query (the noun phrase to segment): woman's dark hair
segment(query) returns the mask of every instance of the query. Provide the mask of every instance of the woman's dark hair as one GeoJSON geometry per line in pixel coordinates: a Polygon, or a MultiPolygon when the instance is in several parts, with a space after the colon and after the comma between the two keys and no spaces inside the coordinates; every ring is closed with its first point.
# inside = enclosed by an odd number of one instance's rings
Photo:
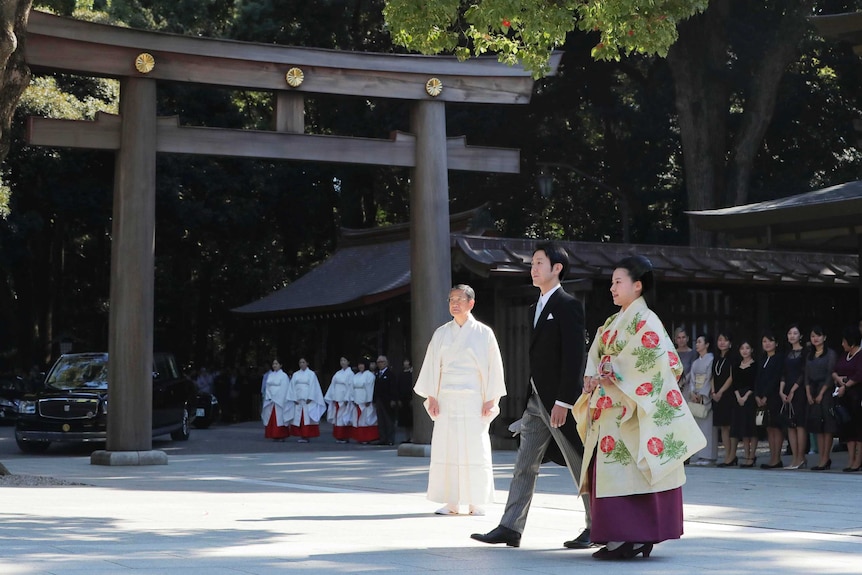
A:
{"type": "Polygon", "coordinates": [[[635,255],[624,258],[615,265],[615,269],[625,269],[628,273],[633,282],[638,281],[642,282],[642,290],[641,295],[645,295],[651,292],[654,285],[653,268],[649,259],[644,256],[638,255],[635,255]]]}
{"type": "Polygon", "coordinates": [[[367,369],[369,364],[369,360],[366,358],[360,358],[357,362],[357,368],[361,365],[366,369],[367,369]]]}
{"type": "Polygon", "coordinates": [[[558,244],[552,241],[544,241],[535,246],[534,252],[543,251],[549,260],[552,268],[555,264],[559,263],[562,267],[558,277],[560,282],[564,280],[567,274],[569,267],[569,260],[568,255],[564,248],[558,244]]]}
{"type": "Polygon", "coordinates": [[[733,337],[731,333],[727,330],[718,330],[716,337],[716,349],[720,355],[720,350],[718,350],[718,339],[723,337],[729,342],[730,346],[727,350],[725,356],[730,357],[734,355],[733,337]]]}
{"type": "Polygon", "coordinates": [[[776,343],[777,345],[777,339],[773,331],[769,330],[767,330],[761,333],[761,341],[764,337],[765,338],[776,343]]]}
{"type": "Polygon", "coordinates": [[[842,335],[843,339],[851,346],[858,346],[860,343],[860,333],[858,325],[851,325],[844,328],[842,335]]]}
{"type": "Polygon", "coordinates": [[[752,344],[750,339],[746,338],[742,338],[738,343],[736,349],[741,358],[741,353],[739,353],[739,349],[744,345],[748,345],[752,351],[752,358],[754,358],[756,354],[756,348],[752,344]]]}
{"type": "Polygon", "coordinates": [[[708,347],[708,352],[711,352],[713,347],[713,342],[711,336],[705,333],[702,333],[698,335],[696,339],[698,339],[703,338],[708,347]]]}
{"type": "Polygon", "coordinates": [[[799,331],[801,338],[803,333],[803,332],[799,324],[794,322],[795,323],[792,323],[788,326],[786,331],[789,332],[791,329],[796,328],[798,332],[799,331]]]}
{"type": "MultiPolygon", "coordinates": [[[[820,336],[827,337],[823,329],[820,325],[815,324],[811,328],[809,334],[813,333],[814,334],[820,336]]],[[[810,360],[814,359],[817,350],[813,343],[809,347],[809,351],[807,359],[810,360]]],[[[825,348],[825,340],[824,342],[824,350],[825,348]]]]}

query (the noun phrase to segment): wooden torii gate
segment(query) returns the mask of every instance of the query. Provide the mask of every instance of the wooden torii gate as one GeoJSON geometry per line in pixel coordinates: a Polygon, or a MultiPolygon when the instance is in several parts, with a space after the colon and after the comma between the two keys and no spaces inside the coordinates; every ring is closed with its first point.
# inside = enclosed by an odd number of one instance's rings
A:
{"type": "MultiPolygon", "coordinates": [[[[93,453],[92,464],[125,465],[168,463],[165,452],[151,450],[151,382],[153,335],[156,154],[162,152],[412,167],[411,190],[412,357],[421,359],[435,327],[449,319],[445,298],[451,285],[448,197],[448,169],[511,173],[520,172],[519,150],[469,147],[462,138],[446,139],[445,102],[526,104],[532,95],[533,81],[528,72],[484,58],[462,62],[446,57],[362,53],[268,45],[158,33],[73,20],[35,11],[30,14],[25,59],[34,71],[57,71],[120,79],[120,116],[100,114],[94,122],[30,118],[27,142],[33,145],[116,150],[110,291],[109,341],[111,394],[106,450],[93,453]],[[182,127],[177,119],[156,117],[156,86],[158,81],[187,82],[275,92],[276,98],[275,131],[259,131],[182,127]],[[389,140],[304,134],[304,93],[332,94],[412,100],[410,134],[399,133],[389,140]]],[[[414,437],[424,444],[430,441],[430,423],[419,417],[414,437]]],[[[559,53],[550,62],[554,71],[559,63],[559,53]]]]}

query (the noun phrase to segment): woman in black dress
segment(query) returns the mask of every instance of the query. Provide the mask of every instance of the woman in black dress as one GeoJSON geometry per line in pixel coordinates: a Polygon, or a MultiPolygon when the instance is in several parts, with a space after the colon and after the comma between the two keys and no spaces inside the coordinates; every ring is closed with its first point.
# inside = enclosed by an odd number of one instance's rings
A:
{"type": "Polygon", "coordinates": [[[756,450],[758,441],[755,420],[756,404],[754,396],[754,387],[757,370],[757,366],[753,356],[754,350],[748,340],[742,340],[738,348],[740,359],[739,363],[734,366],[731,391],[735,402],[731,415],[731,449],[735,454],[737,445],[741,441],[743,445],[744,462],[738,466],[752,468],[756,461],[756,450]]]}
{"type": "Polygon", "coordinates": [[[792,419],[785,415],[782,419],[782,423],[786,428],[790,448],[792,455],[792,463],[785,469],[802,469],[806,467],[807,441],[806,419],[807,415],[807,400],[804,388],[804,351],[802,343],[802,335],[798,325],[794,324],[789,327],[787,334],[789,348],[784,359],[784,366],[779,389],[779,394],[785,411],[792,410],[793,414],[792,419]]]}
{"type": "Polygon", "coordinates": [[[733,363],[732,339],[727,331],[719,331],[716,342],[717,352],[713,362],[712,400],[713,416],[713,427],[719,430],[722,443],[725,449],[725,457],[723,462],[718,463],[717,467],[724,467],[736,465],[738,461],[735,446],[731,446],[730,431],[733,406],[736,401],[731,390],[732,384],[732,367],[733,363]]]}
{"type": "Polygon", "coordinates": [[[817,465],[810,468],[815,471],[828,470],[831,466],[831,453],[834,435],[839,431],[833,412],[834,399],[832,393],[836,387],[830,375],[834,372],[837,355],[834,350],[826,348],[826,336],[821,326],[813,326],[810,335],[811,346],[806,358],[804,376],[805,392],[808,404],[808,412],[807,425],[809,430],[816,435],[817,446],[820,459],[817,465]]]}
{"type": "Polygon", "coordinates": [[[755,398],[758,407],[767,409],[768,413],[766,426],[770,455],[770,462],[761,464],[761,469],[773,469],[783,467],[781,455],[784,436],[780,418],[780,411],[782,403],[779,395],[780,381],[783,370],[783,357],[777,354],[777,341],[774,333],[768,332],[763,335],[761,342],[764,354],[758,362],[758,371],[755,382],[755,398]]]}

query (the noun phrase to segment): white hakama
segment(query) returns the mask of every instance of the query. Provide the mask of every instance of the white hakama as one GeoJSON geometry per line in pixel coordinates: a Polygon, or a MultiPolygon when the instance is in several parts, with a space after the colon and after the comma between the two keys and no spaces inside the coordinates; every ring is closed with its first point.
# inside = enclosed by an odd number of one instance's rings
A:
{"type": "Polygon", "coordinates": [[[492,330],[469,315],[463,326],[458,326],[454,320],[438,328],[434,333],[414,389],[422,397],[436,397],[439,407],[439,415],[435,418],[431,444],[431,455],[427,499],[447,504],[480,506],[493,502],[494,489],[489,424],[499,412],[496,402],[506,393],[503,375],[502,360],[497,342],[492,330]],[[486,401],[494,401],[495,405],[489,417],[482,417],[482,407],[486,401]]]}

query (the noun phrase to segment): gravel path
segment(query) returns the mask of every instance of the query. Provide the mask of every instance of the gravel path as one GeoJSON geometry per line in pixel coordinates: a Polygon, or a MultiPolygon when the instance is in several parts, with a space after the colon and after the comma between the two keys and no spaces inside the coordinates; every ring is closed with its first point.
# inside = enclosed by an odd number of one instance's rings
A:
{"type": "Polygon", "coordinates": [[[27,475],[18,475],[10,474],[8,475],[0,475],[0,487],[43,487],[58,486],[81,485],[86,485],[84,484],[51,477],[27,475]]]}

